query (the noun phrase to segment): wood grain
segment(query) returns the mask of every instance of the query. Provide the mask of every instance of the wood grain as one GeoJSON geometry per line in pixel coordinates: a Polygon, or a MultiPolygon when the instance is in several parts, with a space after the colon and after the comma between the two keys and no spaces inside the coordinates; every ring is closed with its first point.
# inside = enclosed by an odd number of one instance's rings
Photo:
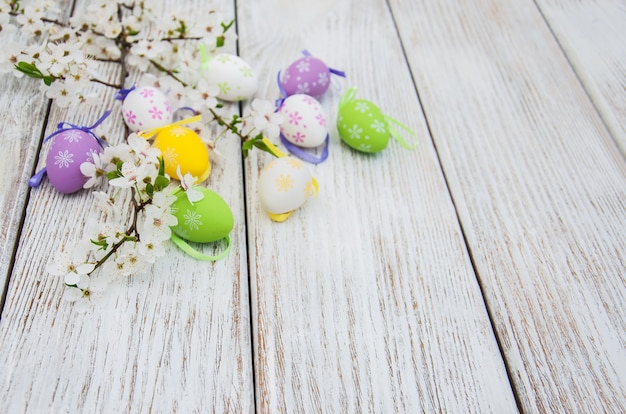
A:
{"type": "MultiPolygon", "coordinates": [[[[623,304],[626,295],[624,247],[626,243],[626,163],[533,1],[417,2],[391,1],[398,27],[467,240],[522,408],[530,412],[623,412],[626,408],[626,316],[623,304]]],[[[601,64],[586,55],[587,65],[601,64]]],[[[616,78],[623,79],[624,67],[616,78]]]]}
{"type": "Polygon", "coordinates": [[[273,100],[279,96],[275,81],[277,71],[301,56],[299,51],[305,48],[334,68],[347,71],[342,87],[358,86],[359,96],[376,102],[387,113],[414,128],[420,140],[419,149],[408,152],[393,141],[383,153],[368,156],[353,151],[339,141],[334,123],[340,91],[332,90],[320,101],[328,111],[331,134],[330,159],[312,169],[320,185],[320,194],[283,223],[273,223],[260,208],[256,194],[259,172],[271,157],[253,153],[245,163],[246,171],[257,406],[258,412],[516,412],[516,405],[448,191],[430,138],[390,14],[383,0],[328,2],[311,2],[275,1],[238,1],[239,48],[241,56],[253,64],[262,81],[258,96],[273,100]]]}
{"type": "Polygon", "coordinates": [[[559,43],[568,57],[605,123],[624,154],[626,154],[626,69],[626,48],[623,40],[626,36],[626,4],[621,0],[586,1],[572,0],[538,0],[536,3],[548,22],[559,43]]]}
{"type": "Polygon", "coordinates": [[[0,75],[0,104],[2,120],[0,139],[3,160],[0,164],[0,219],[0,231],[3,236],[0,242],[0,306],[10,275],[10,270],[26,202],[29,192],[28,181],[32,174],[37,158],[42,133],[43,123],[48,106],[48,101],[38,90],[38,85],[34,82],[26,82],[10,74],[0,75]]]}
{"type": "MultiPolygon", "coordinates": [[[[248,412],[254,409],[251,353],[245,223],[240,145],[233,140],[219,147],[225,158],[216,165],[207,185],[222,195],[234,213],[236,226],[232,233],[232,251],[226,259],[216,263],[199,262],[185,255],[172,245],[167,248],[167,255],[150,268],[146,275],[120,282],[86,315],[77,314],[70,304],[61,300],[63,282],[46,274],[45,267],[62,245],[78,239],[93,208],[93,200],[86,191],[67,196],[57,193],[47,184],[32,192],[0,326],[0,397],[7,412],[248,412]]],[[[91,125],[106,109],[113,108],[115,112],[97,129],[115,143],[125,139],[119,104],[113,98],[116,91],[94,83],[93,87],[102,98],[101,104],[89,110],[72,113],[53,107],[48,132],[59,122],[70,120],[79,124],[91,125]]],[[[182,7],[184,13],[198,9],[198,3],[188,2],[183,5],[166,2],[164,12],[182,7]]],[[[104,76],[119,80],[119,68],[109,63],[102,68],[104,76]]],[[[231,3],[224,2],[227,14],[234,15],[231,3]]],[[[88,2],[82,2],[75,10],[79,14],[88,2]]],[[[129,81],[137,78],[137,73],[132,73],[129,81]]]]}

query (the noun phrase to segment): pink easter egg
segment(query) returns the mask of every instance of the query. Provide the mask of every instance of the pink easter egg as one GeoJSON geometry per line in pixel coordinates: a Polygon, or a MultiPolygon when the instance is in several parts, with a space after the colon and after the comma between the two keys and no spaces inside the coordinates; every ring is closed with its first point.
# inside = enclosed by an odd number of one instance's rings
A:
{"type": "Polygon", "coordinates": [[[306,94],[314,97],[318,99],[325,93],[330,84],[330,69],[324,62],[317,58],[310,56],[305,56],[294,61],[283,73],[281,83],[288,97],[294,94],[306,94]]]}
{"type": "Polygon", "coordinates": [[[80,165],[84,162],[93,162],[93,153],[99,154],[102,150],[101,146],[93,136],[79,129],[68,129],[54,136],[46,158],[46,168],[48,179],[55,189],[62,193],[72,193],[82,189],[87,180],[80,170],[80,165]]]}
{"type": "Polygon", "coordinates": [[[280,125],[281,132],[286,140],[297,146],[305,148],[312,148],[321,145],[325,140],[328,133],[326,116],[322,105],[314,98],[308,95],[300,94],[296,94],[290,96],[285,99],[280,107],[278,112],[284,115],[285,121],[280,125]]]}
{"type": "Polygon", "coordinates": [[[122,112],[124,121],[130,130],[134,132],[139,131],[143,131],[167,125],[172,123],[173,110],[166,96],[159,90],[150,86],[142,86],[134,89],[128,93],[122,104],[122,112]]]}

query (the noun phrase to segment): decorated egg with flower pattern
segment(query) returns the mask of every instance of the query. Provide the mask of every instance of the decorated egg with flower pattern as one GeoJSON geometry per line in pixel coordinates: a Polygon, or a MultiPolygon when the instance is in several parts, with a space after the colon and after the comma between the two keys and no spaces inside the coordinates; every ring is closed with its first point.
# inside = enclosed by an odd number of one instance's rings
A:
{"type": "Polygon", "coordinates": [[[328,133],[326,116],[322,105],[314,98],[310,96],[302,94],[297,94],[288,97],[284,100],[278,111],[280,113],[284,115],[284,122],[280,125],[281,132],[286,140],[297,146],[307,148],[317,147],[324,142],[328,133]]]}
{"type": "Polygon", "coordinates": [[[250,65],[238,56],[224,53],[225,54],[218,54],[208,60],[206,64],[205,76],[209,84],[216,85],[219,89],[218,98],[227,101],[241,101],[251,98],[255,93],[258,87],[258,82],[256,74],[250,65]]]}
{"type": "Polygon", "coordinates": [[[326,92],[330,84],[330,77],[331,73],[329,67],[320,59],[310,56],[306,56],[298,59],[288,66],[286,70],[282,73],[281,85],[288,96],[296,94],[306,94],[314,97],[318,99],[326,92]]]}
{"type": "Polygon", "coordinates": [[[298,159],[288,156],[275,159],[265,166],[260,175],[258,183],[258,191],[260,203],[263,209],[267,212],[273,214],[282,214],[290,212],[302,206],[310,197],[315,195],[317,191],[315,181],[311,173],[303,162],[298,159]]]}
{"type": "Polygon", "coordinates": [[[337,127],[340,138],[349,146],[359,151],[373,153],[383,150],[387,145],[389,141],[390,135],[387,122],[384,115],[378,106],[367,100],[361,99],[353,99],[339,106],[337,118],[337,127]]]}
{"type": "Polygon", "coordinates": [[[130,130],[134,132],[148,130],[167,125],[172,123],[173,111],[168,99],[161,91],[156,88],[149,86],[142,86],[133,89],[127,94],[122,103],[122,112],[124,121],[130,130]]]}
{"type": "Polygon", "coordinates": [[[228,205],[220,195],[210,189],[203,187],[194,187],[194,191],[200,191],[203,195],[202,199],[193,203],[190,202],[185,192],[181,191],[176,194],[177,200],[171,205],[171,211],[178,221],[177,225],[171,228],[174,233],[180,237],[189,241],[203,243],[211,242],[223,239],[230,233],[234,225],[234,221],[232,213],[228,205]]]}
{"type": "Polygon", "coordinates": [[[79,129],[67,129],[53,137],[46,159],[46,173],[50,182],[56,190],[62,193],[72,193],[82,189],[88,178],[83,175],[80,169],[80,165],[84,162],[93,162],[93,154],[99,154],[102,150],[102,148],[97,140],[92,135],[79,129]]]}
{"type": "Polygon", "coordinates": [[[159,131],[152,145],[160,150],[164,161],[165,171],[171,178],[177,178],[177,169],[180,165],[180,170],[183,176],[188,173],[198,178],[198,183],[202,182],[208,178],[211,170],[208,148],[197,133],[189,128],[181,125],[172,125],[166,127],[159,131]]]}

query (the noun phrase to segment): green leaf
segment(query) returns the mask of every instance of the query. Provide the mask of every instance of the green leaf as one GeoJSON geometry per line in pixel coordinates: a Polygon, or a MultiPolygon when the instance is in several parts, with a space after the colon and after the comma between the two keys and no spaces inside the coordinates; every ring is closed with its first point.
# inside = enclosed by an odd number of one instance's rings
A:
{"type": "Polygon", "coordinates": [[[216,37],[216,47],[219,48],[224,46],[225,42],[225,36],[221,35],[221,36],[216,37]]]}
{"type": "Polygon", "coordinates": [[[165,175],[164,168],[164,163],[165,165],[164,159],[165,158],[161,157],[159,159],[159,167],[158,174],[159,176],[163,176],[165,175]]]}
{"type": "Polygon", "coordinates": [[[158,175],[155,180],[154,187],[155,191],[160,191],[168,186],[170,182],[166,177],[162,175],[158,175]]]}
{"type": "Polygon", "coordinates": [[[154,194],[155,189],[153,185],[151,183],[147,183],[145,189],[145,190],[149,197],[152,197],[154,194]]]}
{"type": "Polygon", "coordinates": [[[20,61],[22,62],[19,62],[14,66],[16,70],[20,71],[21,72],[30,77],[37,79],[42,79],[43,75],[39,69],[34,65],[27,62],[26,62],[20,61]]]}
{"type": "Polygon", "coordinates": [[[104,240],[98,241],[94,240],[90,240],[92,244],[93,244],[100,247],[100,249],[104,250],[108,248],[108,243],[104,240]]]}
{"type": "Polygon", "coordinates": [[[255,147],[276,157],[276,156],[262,140],[254,140],[253,143],[255,147]]]}
{"type": "Polygon", "coordinates": [[[243,157],[246,158],[247,158],[249,151],[253,148],[254,142],[253,140],[246,140],[248,141],[244,141],[242,145],[242,149],[243,157]]]}
{"type": "Polygon", "coordinates": [[[108,172],[107,171],[106,176],[107,180],[112,180],[116,178],[119,178],[123,176],[120,171],[116,170],[108,172]]]}

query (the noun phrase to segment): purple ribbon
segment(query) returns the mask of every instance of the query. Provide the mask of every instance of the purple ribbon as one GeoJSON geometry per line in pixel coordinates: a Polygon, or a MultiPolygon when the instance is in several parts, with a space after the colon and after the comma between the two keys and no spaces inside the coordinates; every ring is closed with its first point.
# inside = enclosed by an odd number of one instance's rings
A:
{"type": "Polygon", "coordinates": [[[324,147],[321,156],[317,157],[304,150],[303,148],[297,146],[286,139],[281,132],[280,137],[282,143],[288,151],[304,161],[314,164],[318,164],[324,161],[328,158],[329,152],[329,134],[327,134],[324,144],[323,143],[324,147]]]}
{"type": "Polygon", "coordinates": [[[185,119],[185,117],[181,116],[180,113],[182,111],[190,111],[193,115],[191,116],[195,116],[200,114],[200,112],[191,107],[185,106],[186,107],[181,107],[176,109],[174,112],[173,118],[173,122],[176,122],[180,120],[185,119]]]}
{"type": "Polygon", "coordinates": [[[287,98],[287,94],[281,82],[280,76],[281,72],[279,71],[278,70],[277,79],[277,83],[281,97],[275,101],[275,112],[278,111],[286,99],[287,98]]]}
{"type": "Polygon", "coordinates": [[[111,110],[107,110],[93,125],[89,127],[77,125],[66,122],[62,122],[57,125],[57,130],[45,138],[43,144],[52,138],[57,135],[68,130],[77,129],[87,133],[94,137],[101,147],[104,148],[105,141],[104,141],[92,130],[97,127],[111,114],[111,110]]]}
{"type": "Polygon", "coordinates": [[[115,96],[115,99],[118,100],[124,100],[130,92],[136,88],[135,84],[133,84],[130,88],[124,89],[120,89],[115,96]]]}
{"type": "MultiPolygon", "coordinates": [[[[43,144],[55,136],[63,132],[74,129],[82,130],[93,137],[103,149],[105,144],[109,145],[92,131],[103,122],[110,114],[112,110],[108,110],[90,127],[76,125],[66,122],[62,122],[57,125],[57,130],[46,137],[43,141],[43,144]]],[[[40,185],[47,172],[45,167],[33,175],[29,180],[28,183],[30,187],[36,187],[40,185]]]]}
{"type": "MultiPolygon", "coordinates": [[[[333,74],[340,76],[345,78],[346,76],[345,72],[335,69],[329,67],[329,71],[333,74]]],[[[304,49],[303,48],[302,53],[305,57],[310,57],[312,56],[308,50],[304,49]]]]}
{"type": "Polygon", "coordinates": [[[37,187],[42,183],[43,179],[47,172],[46,168],[44,167],[30,178],[28,182],[29,187],[37,187]]]}

